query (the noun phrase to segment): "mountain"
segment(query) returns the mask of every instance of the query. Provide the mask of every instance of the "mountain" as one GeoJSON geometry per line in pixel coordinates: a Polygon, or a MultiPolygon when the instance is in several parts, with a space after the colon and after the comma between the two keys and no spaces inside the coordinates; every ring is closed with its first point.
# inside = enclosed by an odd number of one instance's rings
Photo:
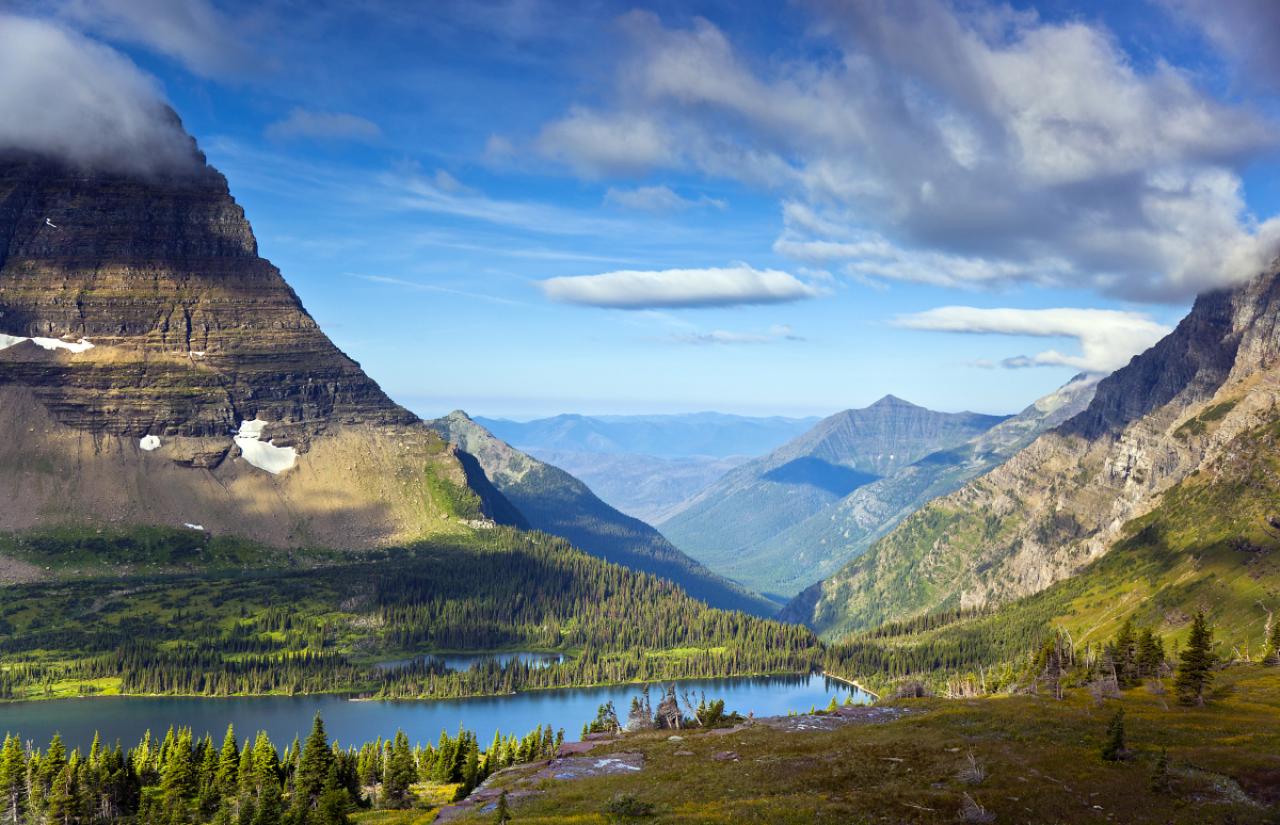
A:
{"type": "Polygon", "coordinates": [[[324,335],[275,267],[259,256],[252,230],[222,175],[206,164],[193,145],[190,170],[146,176],[89,171],[32,155],[0,155],[0,406],[0,532],[74,534],[156,527],[247,539],[274,547],[361,549],[444,535],[467,535],[498,522],[585,540],[590,551],[680,577],[717,605],[772,608],[702,570],[650,529],[609,510],[572,477],[515,453],[506,464],[524,461],[543,486],[516,485],[521,507],[514,505],[492,485],[480,462],[392,400],[324,335]]]}
{"type": "Polygon", "coordinates": [[[462,412],[458,411],[430,423],[440,434],[476,459],[486,476],[523,515],[531,528],[565,538],[577,547],[600,558],[667,578],[681,585],[690,594],[714,606],[765,615],[775,613],[777,605],[724,580],[678,550],[654,528],[605,504],[583,483],[565,471],[535,459],[500,440],[462,412]]]}
{"type": "Polygon", "coordinates": [[[1095,583],[1077,595],[1088,604],[1120,606],[1114,594],[1142,591],[1175,618],[1189,609],[1215,605],[1206,596],[1218,587],[1216,602],[1233,602],[1261,577],[1275,577],[1273,503],[1268,491],[1277,488],[1271,450],[1280,416],[1275,407],[1280,395],[1280,274],[1275,267],[1242,286],[1205,293],[1172,333],[1100,383],[1088,408],[1039,438],[1000,467],[913,513],[862,557],[791,602],[784,615],[807,622],[829,636],[949,608],[986,608],[1011,602],[1063,583],[1049,592],[1072,590],[1074,581],[1095,583]]]}
{"type": "Polygon", "coordinates": [[[842,568],[844,564],[866,551],[880,537],[929,500],[952,491],[1008,459],[1041,434],[1083,410],[1093,397],[1098,377],[1080,374],[1058,390],[1040,399],[1019,413],[956,447],[937,451],[880,479],[855,489],[847,496],[750,549],[741,562],[775,566],[780,575],[778,592],[798,592],[842,568]]]}
{"type": "Polygon", "coordinates": [[[816,422],[817,418],[750,417],[707,412],[690,414],[631,416],[588,416],[567,414],[524,422],[477,417],[476,421],[499,438],[523,450],[644,455],[670,459],[679,459],[700,456],[719,458],[761,455],[807,430],[816,422]]]}
{"type": "Polygon", "coordinates": [[[603,453],[547,450],[526,446],[525,451],[536,458],[564,469],[587,484],[596,495],[623,513],[651,524],[659,523],[669,516],[684,502],[731,470],[749,460],[751,456],[737,456],[722,458],[703,456],[669,458],[633,453],[603,453]]]}
{"type": "Polygon", "coordinates": [[[470,474],[457,451],[392,400],[324,335],[275,267],[259,256],[252,230],[221,174],[205,163],[192,144],[189,170],[143,176],[76,169],[42,156],[9,153],[0,157],[0,403],[5,411],[0,449],[0,529],[7,531],[81,526],[98,529],[147,524],[243,535],[276,546],[366,547],[470,529],[510,509],[480,474],[470,474]]]}
{"type": "Polygon", "coordinates": [[[763,592],[780,592],[789,577],[778,569],[785,559],[753,557],[752,550],[859,488],[939,450],[955,447],[1004,420],[1001,416],[935,412],[888,395],[865,409],[847,410],[820,421],[809,430],[765,456],[738,467],[688,501],[678,512],[658,526],[674,544],[712,569],[763,592]]]}
{"type": "Polygon", "coordinates": [[[626,514],[655,525],[673,513],[680,505],[733,468],[775,448],[811,427],[818,418],[750,417],[707,412],[690,414],[635,416],[598,416],[564,415],[524,422],[481,418],[475,420],[503,440],[544,461],[559,466],[585,482],[602,500],[626,514]]]}

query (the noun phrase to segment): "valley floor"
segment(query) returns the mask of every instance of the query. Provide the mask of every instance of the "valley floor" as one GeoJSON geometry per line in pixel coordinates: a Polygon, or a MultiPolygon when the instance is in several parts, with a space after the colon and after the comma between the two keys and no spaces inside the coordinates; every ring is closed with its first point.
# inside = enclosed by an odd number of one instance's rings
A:
{"type": "MultiPolygon", "coordinates": [[[[1212,702],[1204,708],[1184,708],[1144,687],[1098,706],[1083,689],[1059,701],[1047,697],[1011,696],[965,700],[903,700],[878,706],[879,718],[863,710],[838,712],[859,723],[840,724],[834,716],[794,717],[788,725],[764,719],[732,731],[685,731],[674,741],[666,731],[628,735],[554,764],[539,763],[496,774],[477,794],[507,788],[515,823],[651,822],[656,823],[949,823],[958,822],[1039,823],[1272,823],[1280,820],[1280,667],[1237,666],[1218,674],[1212,702]],[[1123,707],[1131,758],[1119,763],[1104,762],[1099,755],[1110,719],[1123,707]],[[649,816],[611,818],[607,809],[620,793],[653,806],[649,816]],[[643,767],[569,779],[579,762],[597,763],[620,759],[643,767]],[[1159,754],[1167,748],[1168,788],[1156,780],[1159,754]],[[986,777],[964,776],[975,762],[986,777]]],[[[493,822],[492,802],[442,816],[456,822],[493,822]]]]}

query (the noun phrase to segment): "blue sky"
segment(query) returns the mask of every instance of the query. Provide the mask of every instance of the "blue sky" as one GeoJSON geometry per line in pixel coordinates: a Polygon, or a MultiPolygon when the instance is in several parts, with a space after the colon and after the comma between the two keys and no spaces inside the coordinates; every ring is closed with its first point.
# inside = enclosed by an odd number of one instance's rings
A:
{"type": "MultiPolygon", "coordinates": [[[[114,68],[94,75],[146,86],[173,106],[246,209],[260,243],[331,337],[400,400],[425,415],[457,408],[493,416],[717,410],[753,414],[826,414],[891,393],[938,409],[1013,412],[1083,370],[1111,370],[1175,325],[1198,291],[1247,278],[1274,256],[1280,233],[1276,145],[1280,65],[1264,35],[1280,23],[1280,5],[1261,0],[990,4],[962,2],[560,4],[535,0],[427,4],[85,0],[0,3],[0,41],[34,19],[54,33],[22,30],[28,54],[0,85],[0,107],[21,108],[20,74],[57,59],[58,38],[114,68]]],[[[37,139],[0,126],[0,145],[37,139]]]]}

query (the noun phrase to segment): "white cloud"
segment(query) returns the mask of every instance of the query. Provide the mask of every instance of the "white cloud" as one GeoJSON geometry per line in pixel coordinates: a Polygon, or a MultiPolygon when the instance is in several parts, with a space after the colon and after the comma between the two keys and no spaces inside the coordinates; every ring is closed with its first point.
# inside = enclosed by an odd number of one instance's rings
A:
{"type": "Polygon", "coordinates": [[[905,328],[955,333],[1076,338],[1081,348],[1081,355],[1064,354],[1055,350],[1008,358],[1001,362],[1004,367],[1065,366],[1091,373],[1108,373],[1126,364],[1131,357],[1145,350],[1169,333],[1170,329],[1142,313],[1114,310],[1062,308],[1039,309],[987,308],[947,306],[897,318],[893,324],[905,328]]]}
{"type": "Polygon", "coordinates": [[[633,12],[623,20],[632,45],[620,60],[613,100],[592,108],[579,105],[543,129],[541,148],[586,175],[663,168],[726,177],[772,188],[815,218],[803,232],[797,223],[779,241],[779,251],[808,262],[853,262],[862,275],[955,284],[1031,281],[1090,286],[1109,294],[1153,300],[1181,300],[1203,289],[1252,276],[1280,250],[1280,219],[1258,222],[1246,212],[1239,169],[1276,145],[1280,129],[1256,111],[1221,102],[1197,88],[1186,74],[1164,62],[1137,69],[1107,31],[1077,20],[1052,23],[1002,7],[962,13],[940,0],[874,0],[844,3],[818,1],[814,29],[829,57],[748,61],[721,30],[701,19],[684,28],[668,28],[653,13],[633,12]]]}
{"type": "Polygon", "coordinates": [[[789,325],[774,325],[764,332],[745,332],[721,330],[715,330],[708,332],[689,332],[675,333],[669,336],[668,340],[675,343],[704,346],[711,345],[764,344],[780,341],[804,341],[803,337],[796,334],[789,325]]]}
{"type": "Polygon", "coordinates": [[[344,140],[368,142],[378,139],[382,134],[378,125],[362,117],[346,113],[312,111],[295,106],[286,117],[269,125],[266,130],[267,137],[278,140],[296,139],[331,140],[344,140]]]}
{"type": "Polygon", "coordinates": [[[786,272],[775,270],[757,270],[745,264],[736,264],[727,268],[675,269],[656,271],[616,271],[596,275],[556,277],[539,282],[538,286],[548,298],[559,302],[607,308],[633,309],[713,307],[790,302],[819,296],[820,290],[786,272]]]}
{"type": "Polygon", "coordinates": [[[237,23],[244,15],[235,19],[223,13],[207,0],[62,0],[57,7],[60,15],[110,40],[142,45],[176,60],[192,72],[207,77],[238,76],[261,67],[263,62],[241,37],[237,23]]]}
{"type": "Polygon", "coordinates": [[[644,186],[633,189],[610,187],[604,197],[605,204],[628,209],[652,212],[668,212],[681,211],[697,207],[707,206],[723,209],[727,206],[723,200],[715,199],[704,195],[696,199],[686,198],[665,185],[644,186]]]}
{"type": "Polygon", "coordinates": [[[670,162],[675,156],[669,137],[657,123],[643,116],[626,114],[606,115],[577,108],[562,119],[549,124],[543,130],[538,141],[539,148],[545,153],[564,161],[590,177],[604,174],[637,172],[670,162]]]}
{"type": "Polygon", "coordinates": [[[129,172],[180,171],[198,168],[194,142],[186,135],[173,112],[165,105],[156,82],[118,52],[50,23],[0,13],[0,149],[15,149],[53,156],[78,166],[129,172]]]}

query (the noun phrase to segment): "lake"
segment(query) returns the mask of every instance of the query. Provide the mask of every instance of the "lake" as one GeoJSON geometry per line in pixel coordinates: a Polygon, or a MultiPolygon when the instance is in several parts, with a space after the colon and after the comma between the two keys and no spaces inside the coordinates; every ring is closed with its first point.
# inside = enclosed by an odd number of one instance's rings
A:
{"type": "MultiPolygon", "coordinates": [[[[496,730],[523,735],[542,723],[565,729],[567,740],[578,740],[583,723],[595,717],[597,706],[612,700],[623,722],[632,697],[639,694],[639,684],[603,687],[522,692],[504,696],[441,700],[353,701],[340,696],[203,698],[193,697],[103,697],[0,704],[0,731],[15,733],[43,748],[55,732],[60,732],[69,747],[87,747],[98,730],[105,744],[119,740],[127,748],[136,744],[147,729],[161,737],[170,725],[189,725],[198,736],[208,732],[220,743],[229,722],[234,724],[240,740],[264,729],[279,748],[307,735],[317,711],[322,715],[329,735],[345,745],[391,737],[399,727],[416,743],[434,743],[442,729],[454,734],[460,726],[476,731],[482,746],[487,747],[496,730]]],[[[678,691],[726,701],[726,710],[765,716],[808,711],[813,705],[823,709],[833,697],[842,704],[849,695],[858,703],[870,703],[872,696],[842,683],[814,673],[808,676],[713,679],[680,681],[678,691]]],[[[655,707],[661,695],[656,689],[650,694],[655,707]]]]}

